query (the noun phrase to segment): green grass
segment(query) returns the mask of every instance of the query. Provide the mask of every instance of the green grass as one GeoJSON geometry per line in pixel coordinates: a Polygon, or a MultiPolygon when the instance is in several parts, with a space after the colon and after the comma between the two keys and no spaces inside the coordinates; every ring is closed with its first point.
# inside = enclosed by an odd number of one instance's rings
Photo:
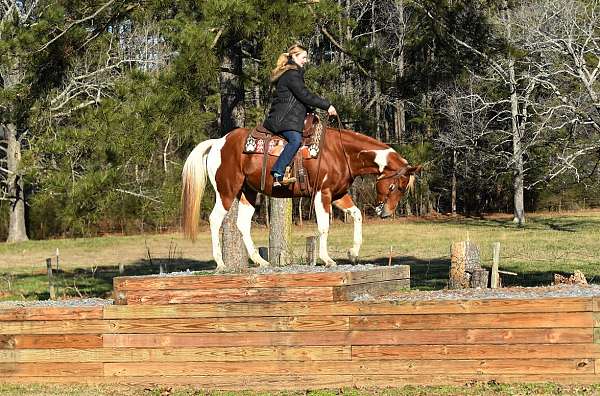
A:
{"type": "MultiPolygon", "coordinates": [[[[554,273],[570,274],[577,269],[582,271],[590,282],[600,284],[600,210],[562,214],[542,214],[529,216],[525,228],[516,227],[507,215],[484,218],[445,217],[425,220],[420,219],[366,220],[363,229],[363,247],[361,251],[361,262],[387,266],[391,246],[393,263],[411,265],[411,288],[423,290],[442,289],[446,287],[450,262],[449,255],[451,243],[469,238],[480,247],[483,266],[491,266],[492,242],[501,242],[501,269],[516,272],[518,276],[504,276],[505,285],[535,286],[551,284],[554,273]]],[[[27,242],[16,244],[0,244],[0,300],[25,299],[29,300],[44,299],[48,297],[45,257],[54,257],[57,247],[60,252],[59,295],[79,297],[108,297],[112,288],[112,278],[118,274],[119,263],[125,264],[125,276],[158,273],[161,262],[169,271],[188,270],[210,273],[213,268],[208,227],[204,224],[198,240],[195,244],[184,240],[180,234],[113,236],[84,239],[63,239],[27,242]]],[[[340,264],[348,264],[346,251],[352,244],[352,224],[335,221],[330,230],[329,249],[331,256],[340,264]]],[[[306,221],[304,227],[294,227],[293,234],[295,262],[303,262],[305,237],[317,234],[316,226],[306,221]]],[[[255,226],[252,233],[258,247],[267,245],[268,234],[265,226],[255,226]]]]}
{"type": "Polygon", "coordinates": [[[236,395],[255,396],[271,395],[276,396],[332,396],[336,395],[357,396],[377,395],[382,396],[447,396],[470,395],[484,396],[515,395],[596,395],[600,394],[600,385],[573,385],[567,386],[548,383],[542,384],[517,384],[478,383],[461,386],[441,386],[437,387],[423,386],[408,386],[396,388],[376,389],[362,389],[346,388],[342,389],[284,392],[254,392],[250,391],[236,392],[214,391],[204,391],[188,387],[129,387],[114,385],[0,385],[0,395],[7,396],[127,396],[193,396],[197,395],[216,396],[232,396],[236,395]]]}

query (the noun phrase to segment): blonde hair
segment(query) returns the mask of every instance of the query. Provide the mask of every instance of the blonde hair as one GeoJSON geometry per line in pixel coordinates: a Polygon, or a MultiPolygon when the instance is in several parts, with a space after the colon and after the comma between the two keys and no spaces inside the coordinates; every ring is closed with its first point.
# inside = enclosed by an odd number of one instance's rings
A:
{"type": "Polygon", "coordinates": [[[308,50],[300,44],[295,44],[289,48],[287,52],[281,53],[278,58],[276,63],[276,67],[271,71],[271,76],[272,78],[280,73],[285,67],[288,63],[289,59],[294,55],[296,55],[302,52],[308,50]]]}

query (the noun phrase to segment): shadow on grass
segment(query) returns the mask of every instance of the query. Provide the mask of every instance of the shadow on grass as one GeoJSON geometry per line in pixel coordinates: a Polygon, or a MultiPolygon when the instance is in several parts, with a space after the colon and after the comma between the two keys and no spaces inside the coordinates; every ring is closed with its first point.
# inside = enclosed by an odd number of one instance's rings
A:
{"type": "MultiPolygon", "coordinates": [[[[156,274],[160,273],[161,267],[165,273],[186,271],[212,274],[216,266],[214,261],[202,261],[186,259],[160,258],[154,258],[150,260],[142,260],[126,266],[122,275],[117,267],[99,267],[95,269],[76,269],[72,271],[54,271],[54,280],[57,290],[57,297],[112,298],[113,278],[117,276],[134,276],[156,274]]],[[[411,289],[420,290],[439,290],[447,288],[450,265],[450,260],[444,257],[428,260],[424,260],[411,256],[397,256],[392,259],[391,265],[410,265],[411,281],[411,289]]],[[[48,282],[47,274],[22,274],[10,275],[0,273],[1,278],[10,277],[11,289],[8,294],[0,292],[0,300],[15,299],[38,300],[49,299],[48,282]]],[[[538,286],[548,286],[553,282],[554,274],[558,273],[567,277],[572,274],[557,271],[521,272],[517,276],[501,275],[502,281],[504,287],[515,286],[527,287],[538,286]]],[[[378,266],[387,266],[389,262],[387,256],[372,259],[368,262],[378,266]]],[[[588,281],[592,283],[600,284],[600,273],[595,274],[586,274],[588,281]]],[[[349,260],[339,260],[338,264],[350,264],[349,260]]]]}
{"type": "MultiPolygon", "coordinates": [[[[184,271],[205,272],[212,272],[217,265],[212,261],[202,261],[186,259],[160,258],[154,258],[150,260],[142,260],[126,266],[121,274],[117,265],[113,267],[79,268],[66,271],[53,269],[53,280],[58,297],[107,298],[112,298],[113,278],[119,276],[133,276],[159,274],[162,266],[163,272],[179,272],[184,271]]],[[[0,273],[0,277],[8,280],[0,288],[0,296],[4,295],[0,300],[12,300],[16,299],[35,300],[45,300],[50,298],[48,276],[44,273],[26,274],[28,273],[10,274],[0,273]]]]}

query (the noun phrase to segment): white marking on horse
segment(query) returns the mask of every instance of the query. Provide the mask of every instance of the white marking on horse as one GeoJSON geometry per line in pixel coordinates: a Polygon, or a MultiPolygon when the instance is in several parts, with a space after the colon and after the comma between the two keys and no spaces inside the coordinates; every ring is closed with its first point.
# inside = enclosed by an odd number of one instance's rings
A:
{"type": "Polygon", "coordinates": [[[224,207],[219,193],[217,189],[215,176],[217,171],[221,164],[221,150],[225,143],[225,136],[216,141],[209,152],[207,158],[207,168],[209,179],[215,192],[215,204],[209,218],[211,233],[213,256],[217,265],[217,271],[221,271],[225,269],[225,265],[222,256],[220,237],[220,230],[223,220],[228,212],[224,207]]]}
{"type": "Polygon", "coordinates": [[[262,267],[270,265],[267,261],[260,257],[251,237],[251,223],[252,217],[255,211],[255,207],[248,202],[242,193],[239,203],[238,210],[238,216],[236,222],[237,227],[240,231],[249,256],[252,261],[262,267]]]}
{"type": "Polygon", "coordinates": [[[375,150],[368,150],[375,153],[375,157],[374,161],[379,167],[379,173],[383,172],[383,171],[386,166],[388,162],[388,155],[396,151],[391,148],[387,148],[389,149],[375,150]]]}
{"type": "Polygon", "coordinates": [[[329,214],[323,204],[321,191],[317,191],[315,195],[314,202],[316,218],[317,220],[318,230],[320,234],[319,247],[319,256],[324,262],[326,266],[334,266],[337,264],[330,257],[328,253],[327,241],[328,237],[329,221],[329,214]]]}

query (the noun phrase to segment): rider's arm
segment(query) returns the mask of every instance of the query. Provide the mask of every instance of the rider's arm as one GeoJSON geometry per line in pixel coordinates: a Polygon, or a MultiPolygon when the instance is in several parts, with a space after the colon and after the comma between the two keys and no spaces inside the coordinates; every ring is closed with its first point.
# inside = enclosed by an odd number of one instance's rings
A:
{"type": "Polygon", "coordinates": [[[331,104],[327,99],[323,98],[312,93],[307,89],[301,76],[299,72],[295,71],[285,73],[289,75],[288,80],[288,86],[293,95],[301,102],[308,107],[313,107],[319,108],[324,110],[328,110],[331,104]]]}

